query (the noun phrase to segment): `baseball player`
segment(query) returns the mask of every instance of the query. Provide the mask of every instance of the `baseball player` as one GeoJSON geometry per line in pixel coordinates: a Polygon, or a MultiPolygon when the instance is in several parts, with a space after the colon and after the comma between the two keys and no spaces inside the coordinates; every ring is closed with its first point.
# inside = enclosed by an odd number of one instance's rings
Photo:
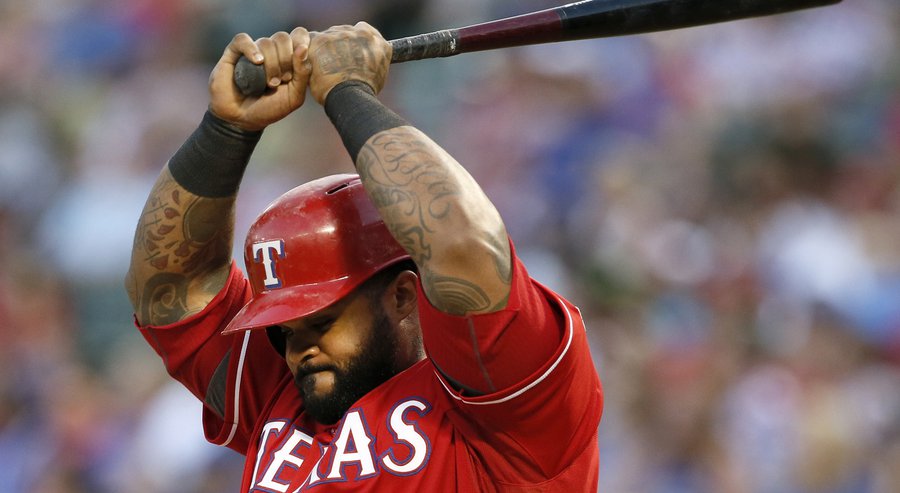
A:
{"type": "Polygon", "coordinates": [[[141,333],[162,359],[169,373],[204,402],[203,425],[208,440],[246,455],[241,492],[353,491],[594,492],[597,487],[598,461],[597,430],[602,408],[601,386],[589,353],[579,309],[528,276],[494,207],[470,175],[439,146],[376,99],[386,80],[392,48],[373,27],[361,22],[311,35],[303,28],[254,41],[244,34],[234,37],[210,75],[210,107],[199,126],[161,172],[138,223],[127,286],[141,333]],[[235,199],[243,171],[264,128],[303,105],[307,90],[323,107],[345,145],[359,173],[318,178],[276,199],[253,223],[244,245],[246,275],[230,260],[235,199]],[[270,90],[260,98],[243,98],[232,83],[234,66],[241,55],[264,65],[270,90]]]}

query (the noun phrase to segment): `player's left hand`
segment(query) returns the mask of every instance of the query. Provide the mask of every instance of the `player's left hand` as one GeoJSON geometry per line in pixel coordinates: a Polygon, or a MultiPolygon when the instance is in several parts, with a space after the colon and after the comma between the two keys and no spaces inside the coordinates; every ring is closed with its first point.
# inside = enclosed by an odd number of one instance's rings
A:
{"type": "Polygon", "coordinates": [[[322,105],[330,90],[339,83],[349,80],[357,80],[365,83],[372,87],[377,95],[384,86],[392,56],[392,47],[374,27],[365,22],[360,22],[353,26],[345,25],[332,27],[323,32],[317,34],[311,39],[309,51],[312,68],[309,85],[312,96],[322,105]]]}

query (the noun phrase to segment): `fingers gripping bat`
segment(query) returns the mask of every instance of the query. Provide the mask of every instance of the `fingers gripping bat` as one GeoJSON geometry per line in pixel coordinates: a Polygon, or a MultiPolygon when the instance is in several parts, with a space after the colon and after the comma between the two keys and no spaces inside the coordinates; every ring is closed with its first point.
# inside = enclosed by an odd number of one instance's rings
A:
{"type": "MultiPolygon", "coordinates": [[[[455,29],[449,29],[392,40],[392,63],[457,55],[463,53],[536,44],[647,33],[711,24],[777,14],[838,3],[842,0],[586,0],[557,7],[455,29]]],[[[235,83],[245,96],[259,96],[267,89],[264,68],[242,57],[235,68],[235,83]]]]}

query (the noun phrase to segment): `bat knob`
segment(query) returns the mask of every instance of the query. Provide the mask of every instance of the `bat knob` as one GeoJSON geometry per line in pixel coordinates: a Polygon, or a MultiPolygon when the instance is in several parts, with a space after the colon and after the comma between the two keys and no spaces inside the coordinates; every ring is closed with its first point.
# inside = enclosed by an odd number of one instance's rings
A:
{"type": "Polygon", "coordinates": [[[247,97],[257,97],[261,96],[265,93],[267,86],[265,71],[263,66],[253,64],[250,60],[245,57],[241,56],[235,66],[234,73],[234,82],[242,94],[247,97]]]}

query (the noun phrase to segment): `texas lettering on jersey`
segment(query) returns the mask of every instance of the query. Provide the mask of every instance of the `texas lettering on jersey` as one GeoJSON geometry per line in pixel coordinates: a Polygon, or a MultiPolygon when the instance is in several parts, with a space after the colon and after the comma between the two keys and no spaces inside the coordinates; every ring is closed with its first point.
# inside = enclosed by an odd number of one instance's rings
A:
{"type": "Polygon", "coordinates": [[[432,405],[422,398],[410,398],[397,403],[389,412],[385,423],[390,436],[382,436],[380,442],[373,433],[363,410],[358,407],[347,412],[334,433],[330,443],[318,443],[312,433],[293,426],[286,419],[267,422],[262,428],[251,492],[286,493],[292,478],[305,477],[300,487],[292,491],[304,491],[321,484],[340,482],[355,482],[373,478],[383,473],[399,476],[409,476],[418,473],[426,466],[431,455],[431,441],[417,422],[431,411],[432,405]],[[262,457],[267,450],[267,457],[262,457]]]}

